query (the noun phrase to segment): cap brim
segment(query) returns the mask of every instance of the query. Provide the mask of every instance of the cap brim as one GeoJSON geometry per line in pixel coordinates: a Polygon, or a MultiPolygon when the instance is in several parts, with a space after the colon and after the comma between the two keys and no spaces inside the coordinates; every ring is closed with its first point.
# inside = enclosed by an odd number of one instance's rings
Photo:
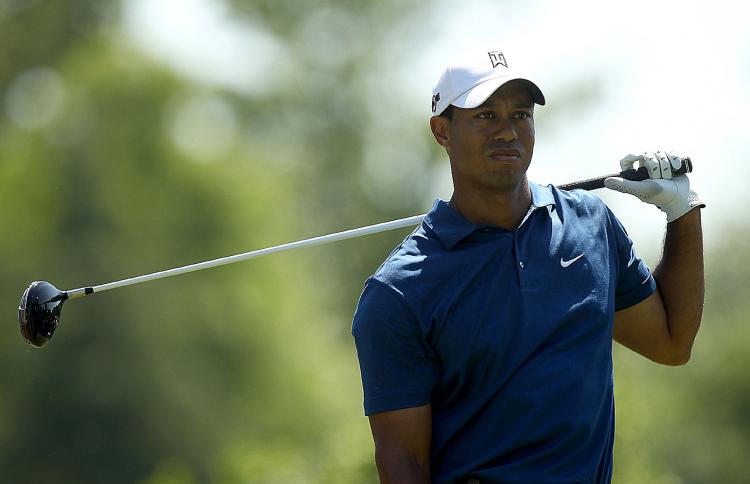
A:
{"type": "Polygon", "coordinates": [[[469,109],[478,107],[488,99],[498,88],[507,83],[516,80],[524,81],[528,88],[534,102],[539,105],[545,105],[546,101],[543,94],[537,85],[531,81],[522,77],[515,77],[511,78],[503,77],[497,77],[486,81],[470,89],[459,96],[449,103],[457,107],[469,109]]]}

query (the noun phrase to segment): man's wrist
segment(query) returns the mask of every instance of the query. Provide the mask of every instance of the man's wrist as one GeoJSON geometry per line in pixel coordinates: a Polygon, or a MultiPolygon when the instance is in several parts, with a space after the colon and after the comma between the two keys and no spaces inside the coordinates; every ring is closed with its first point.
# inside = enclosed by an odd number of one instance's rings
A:
{"type": "Polygon", "coordinates": [[[692,227],[696,227],[700,228],[701,217],[701,213],[700,209],[704,207],[704,203],[690,208],[687,212],[668,223],[667,227],[670,228],[684,227],[687,228],[692,227]]]}

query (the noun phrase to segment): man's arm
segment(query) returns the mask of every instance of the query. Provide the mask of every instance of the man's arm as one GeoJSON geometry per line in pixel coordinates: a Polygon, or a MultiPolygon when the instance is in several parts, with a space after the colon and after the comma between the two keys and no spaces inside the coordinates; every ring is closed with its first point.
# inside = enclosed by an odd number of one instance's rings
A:
{"type": "Polygon", "coordinates": [[[694,209],[668,224],[662,259],[654,272],[658,290],[642,302],[615,313],[614,339],[625,346],[659,363],[670,365],[682,365],[689,360],[693,344],[701,322],[704,296],[703,251],[700,210],[694,209]]]}
{"type": "Polygon", "coordinates": [[[381,484],[430,484],[430,453],[432,420],[430,404],[423,406],[373,414],[369,418],[376,450],[375,457],[381,484]]]}

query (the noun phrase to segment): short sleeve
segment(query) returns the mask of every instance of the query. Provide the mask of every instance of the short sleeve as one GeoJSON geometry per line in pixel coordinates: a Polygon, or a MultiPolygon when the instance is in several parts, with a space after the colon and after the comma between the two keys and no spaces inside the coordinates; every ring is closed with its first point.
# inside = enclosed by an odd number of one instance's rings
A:
{"type": "Polygon", "coordinates": [[[613,234],[612,239],[615,244],[618,272],[617,285],[615,291],[615,311],[630,307],[644,300],[656,290],[656,283],[649,268],[640,258],[636,256],[632,241],[621,223],[614,214],[607,208],[613,234]]]}
{"type": "Polygon", "coordinates": [[[364,393],[364,407],[366,415],[429,404],[434,386],[437,380],[437,367],[434,354],[426,338],[426,333],[412,311],[406,305],[402,295],[378,280],[370,278],[366,284],[353,319],[352,330],[357,350],[364,393]]]}

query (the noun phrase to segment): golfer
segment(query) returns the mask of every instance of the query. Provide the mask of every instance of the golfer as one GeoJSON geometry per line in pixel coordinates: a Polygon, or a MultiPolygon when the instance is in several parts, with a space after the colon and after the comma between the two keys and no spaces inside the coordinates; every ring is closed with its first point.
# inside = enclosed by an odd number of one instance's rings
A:
{"type": "Polygon", "coordinates": [[[646,166],[652,179],[638,182],[609,177],[606,187],[633,195],[663,210],[668,220],[662,260],[653,272],[637,257],[624,227],[599,198],[582,190],[565,191],[531,182],[526,178],[535,143],[534,105],[545,105],[544,95],[532,77],[517,71],[507,52],[484,50],[468,53],[446,68],[433,91],[430,124],[435,139],[449,155],[454,190],[450,201],[437,200],[419,227],[395,249],[365,285],[352,323],[364,390],[364,405],[374,437],[376,463],[382,483],[609,483],[612,476],[614,426],[612,339],[661,365],[686,364],[701,320],[704,290],[700,201],[689,185],[688,176],[671,174],[683,160],[666,152],[625,156],[621,169],[646,166]]]}

